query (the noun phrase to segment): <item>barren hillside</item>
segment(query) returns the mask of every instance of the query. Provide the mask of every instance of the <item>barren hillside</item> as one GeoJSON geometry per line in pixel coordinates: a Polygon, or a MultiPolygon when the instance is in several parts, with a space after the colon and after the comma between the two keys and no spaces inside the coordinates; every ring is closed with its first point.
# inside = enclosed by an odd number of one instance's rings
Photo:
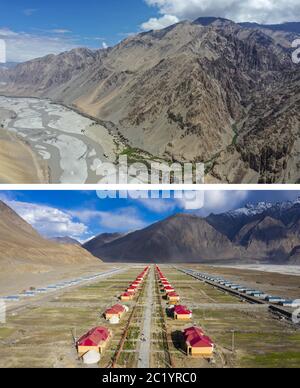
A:
{"type": "Polygon", "coordinates": [[[205,162],[207,182],[238,182],[255,183],[298,182],[300,178],[299,161],[300,68],[291,61],[291,41],[297,36],[293,32],[250,25],[239,25],[224,19],[199,19],[193,22],[183,22],[159,31],[152,31],[127,38],[113,48],[95,51],[80,49],[54,56],[50,56],[19,65],[0,74],[7,85],[2,87],[2,92],[13,95],[48,97],[56,101],[65,103],[104,121],[109,128],[128,140],[131,147],[137,147],[167,160],[205,162]]]}

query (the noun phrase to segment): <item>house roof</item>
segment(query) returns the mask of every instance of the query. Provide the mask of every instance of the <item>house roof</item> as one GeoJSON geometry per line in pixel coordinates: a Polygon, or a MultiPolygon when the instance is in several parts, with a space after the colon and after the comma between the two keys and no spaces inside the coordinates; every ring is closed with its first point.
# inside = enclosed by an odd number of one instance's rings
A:
{"type": "Polygon", "coordinates": [[[185,337],[191,335],[198,334],[196,335],[203,336],[204,334],[204,332],[202,328],[198,327],[192,327],[185,329],[184,332],[185,337]]]}
{"type": "Polygon", "coordinates": [[[192,314],[192,310],[191,312],[186,306],[178,305],[179,306],[175,306],[174,311],[176,314],[181,315],[188,315],[192,314]]]}
{"type": "Polygon", "coordinates": [[[87,333],[80,338],[77,342],[77,346],[88,346],[86,347],[93,346],[97,346],[102,345],[100,344],[104,342],[110,337],[110,333],[109,330],[103,327],[97,327],[92,329],[87,333]]]}
{"type": "Polygon", "coordinates": [[[121,305],[117,304],[113,306],[105,311],[105,314],[119,314],[124,312],[125,311],[125,307],[121,305]]]}
{"type": "Polygon", "coordinates": [[[167,295],[170,297],[179,297],[179,296],[175,291],[170,293],[167,295]]]}
{"type": "Polygon", "coordinates": [[[127,292],[135,293],[137,289],[132,287],[129,287],[127,290],[127,292]]]}
{"type": "Polygon", "coordinates": [[[199,347],[197,348],[204,347],[213,347],[214,345],[213,341],[207,336],[206,337],[202,329],[197,327],[192,327],[185,330],[184,331],[184,336],[186,343],[193,347],[199,347]]]}
{"type": "Polygon", "coordinates": [[[205,336],[201,336],[203,337],[196,337],[192,338],[189,342],[192,347],[202,348],[213,347],[214,345],[212,341],[209,337],[205,336]]]}
{"type": "Polygon", "coordinates": [[[133,295],[133,293],[131,292],[126,292],[121,295],[123,297],[128,297],[133,295]]]}

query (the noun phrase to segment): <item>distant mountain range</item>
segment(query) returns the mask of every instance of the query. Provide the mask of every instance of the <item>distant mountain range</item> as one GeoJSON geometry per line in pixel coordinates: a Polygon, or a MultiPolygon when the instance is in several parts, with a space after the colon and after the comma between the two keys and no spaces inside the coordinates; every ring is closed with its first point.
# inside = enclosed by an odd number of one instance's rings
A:
{"type": "MultiPolygon", "coordinates": [[[[250,22],[245,22],[243,23],[238,23],[238,25],[244,28],[261,29],[271,30],[274,31],[289,32],[293,33],[300,34],[300,22],[290,22],[278,24],[262,24],[250,22]]],[[[194,21],[194,24],[198,24],[204,26],[208,26],[216,22],[227,23],[232,23],[232,21],[228,19],[215,17],[200,17],[194,21]]]]}
{"type": "Polygon", "coordinates": [[[300,22],[289,22],[287,23],[277,24],[265,25],[254,23],[239,23],[242,27],[258,29],[267,29],[275,31],[283,31],[298,34],[300,34],[300,22]]]}
{"type": "Polygon", "coordinates": [[[96,251],[100,248],[104,246],[106,244],[108,244],[125,236],[125,234],[119,233],[104,233],[92,239],[84,244],[83,245],[84,248],[90,251],[96,251]]]}
{"type": "Polygon", "coordinates": [[[129,37],[114,47],[103,50],[76,49],[56,56],[52,55],[15,66],[12,70],[0,70],[0,81],[7,83],[0,87],[0,92],[16,96],[33,96],[49,98],[55,101],[64,103],[101,120],[115,134],[126,140],[129,146],[144,150],[167,161],[192,162],[201,162],[205,164],[207,182],[242,183],[300,183],[300,135],[299,131],[300,105],[300,66],[293,63],[291,42],[299,35],[299,23],[266,26],[250,23],[237,24],[229,20],[218,18],[200,18],[193,22],[185,21],[158,31],[151,31],[129,37]]]}
{"type": "Polygon", "coordinates": [[[18,65],[20,63],[14,62],[7,62],[5,63],[0,63],[0,69],[11,69],[18,65]]]}
{"type": "Polygon", "coordinates": [[[105,261],[122,262],[144,262],[148,261],[173,262],[201,262],[205,263],[228,262],[257,262],[261,261],[279,264],[300,264],[300,200],[292,202],[286,202],[273,204],[269,203],[250,204],[241,209],[203,218],[194,215],[184,214],[178,214],[144,229],[119,238],[113,234],[110,242],[107,234],[104,240],[102,234],[83,246],[94,255],[101,258],[105,261]]]}
{"type": "Polygon", "coordinates": [[[44,239],[26,222],[4,203],[0,201],[0,268],[15,264],[50,266],[88,264],[94,264],[98,261],[97,257],[107,262],[160,262],[173,263],[184,262],[207,263],[248,263],[265,262],[279,264],[300,264],[300,199],[295,201],[289,201],[274,204],[270,203],[248,204],[243,208],[217,215],[213,214],[205,218],[189,214],[178,214],[154,224],[144,229],[127,234],[101,234],[85,244],[81,247],[76,245],[74,240],[65,237],[63,242],[55,242],[44,239]]]}

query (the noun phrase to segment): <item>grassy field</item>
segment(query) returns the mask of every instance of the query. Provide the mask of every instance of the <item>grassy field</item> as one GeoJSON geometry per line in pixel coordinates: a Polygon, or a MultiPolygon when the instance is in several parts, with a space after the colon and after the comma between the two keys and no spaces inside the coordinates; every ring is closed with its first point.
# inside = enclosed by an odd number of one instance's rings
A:
{"type": "MultiPolygon", "coordinates": [[[[183,327],[194,325],[201,326],[216,344],[216,355],[213,365],[227,367],[279,367],[300,367],[300,330],[288,323],[278,320],[266,310],[249,308],[248,312],[244,305],[242,310],[239,306],[241,302],[236,298],[226,294],[204,283],[192,278],[173,269],[165,269],[165,274],[182,298],[181,303],[189,307],[194,305],[193,312],[193,318],[190,323],[180,322],[168,318],[168,328],[173,333],[177,333],[177,341],[183,327]],[[208,304],[207,308],[197,308],[197,304],[208,304]],[[222,309],[215,308],[215,304],[224,304],[222,309]],[[236,303],[236,308],[231,307],[236,303]]],[[[174,356],[178,363],[185,362],[182,358],[181,349],[177,347],[177,352],[174,356]]],[[[190,360],[190,366],[197,367],[197,360],[190,360]]]]}
{"type": "Polygon", "coordinates": [[[0,326],[0,342],[5,351],[1,354],[0,367],[83,367],[82,361],[78,360],[73,337],[79,337],[95,326],[105,326],[111,329],[113,336],[98,366],[104,368],[110,364],[115,354],[134,306],[135,310],[117,366],[123,368],[135,368],[138,362],[144,315],[146,304],[153,303],[151,354],[151,367],[162,368],[168,366],[170,354],[175,367],[215,368],[222,367],[300,367],[300,330],[288,323],[277,319],[265,309],[242,303],[236,298],[188,276],[169,266],[163,266],[162,270],[182,298],[181,303],[193,309],[193,318],[190,322],[176,321],[164,314],[168,305],[157,286],[153,286],[153,294],[149,301],[146,290],[149,278],[145,282],[139,299],[126,304],[131,308],[118,325],[111,326],[102,316],[107,307],[119,302],[118,297],[144,267],[128,269],[128,271],[83,287],[66,291],[58,296],[42,301],[36,301],[24,309],[15,311],[8,315],[7,323],[0,326]],[[182,329],[193,325],[200,326],[212,338],[216,345],[215,357],[212,362],[186,357],[182,340],[182,329]],[[167,328],[164,332],[164,315],[167,328]]]}
{"type": "MultiPolygon", "coordinates": [[[[6,352],[2,353],[0,361],[0,367],[79,367],[83,365],[78,360],[73,340],[73,335],[78,338],[94,326],[107,326],[113,331],[113,337],[101,362],[100,367],[106,367],[114,354],[123,332],[127,319],[126,315],[119,325],[111,326],[103,319],[103,313],[107,307],[119,302],[118,297],[140,272],[140,267],[120,275],[120,274],[92,285],[65,292],[62,296],[56,297],[51,300],[12,314],[8,318],[5,326],[0,326],[0,343],[5,346],[6,352]]],[[[127,306],[131,307],[134,302],[130,302],[127,306]]]]}

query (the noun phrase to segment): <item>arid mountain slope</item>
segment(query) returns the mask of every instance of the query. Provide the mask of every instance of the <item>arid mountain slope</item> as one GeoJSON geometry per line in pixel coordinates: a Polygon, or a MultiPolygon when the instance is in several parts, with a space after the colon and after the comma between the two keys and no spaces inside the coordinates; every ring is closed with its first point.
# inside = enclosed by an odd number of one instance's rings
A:
{"type": "Polygon", "coordinates": [[[202,218],[191,215],[176,215],[142,230],[132,233],[103,245],[101,234],[83,247],[106,261],[130,261],[199,262],[225,262],[234,261],[238,263],[263,261],[273,263],[295,264],[298,260],[300,241],[300,199],[293,202],[289,201],[275,204],[263,203],[247,205],[243,208],[217,215],[212,215],[206,218],[202,218]],[[96,243],[101,240],[101,244],[96,243]]]}
{"type": "Polygon", "coordinates": [[[1,77],[8,84],[2,87],[2,92],[13,95],[48,97],[72,106],[104,121],[114,130],[126,138],[131,146],[140,148],[168,160],[205,162],[208,182],[296,182],[300,180],[299,155],[300,67],[292,63],[291,41],[297,36],[290,32],[236,24],[228,20],[204,18],[193,22],[183,22],[159,31],[152,31],[131,37],[110,49],[95,51],[80,48],[57,56],[50,56],[19,65],[7,71],[1,77]]]}
{"type": "Polygon", "coordinates": [[[155,224],[143,230],[132,233],[124,237],[90,251],[96,256],[102,257],[106,261],[132,261],[139,262],[148,261],[153,262],[157,261],[172,262],[193,261],[198,262],[209,259],[229,259],[238,258],[240,254],[240,249],[234,246],[228,238],[218,232],[207,223],[204,219],[194,216],[180,214],[155,224]]]}
{"type": "Polygon", "coordinates": [[[108,244],[125,236],[125,234],[119,233],[103,233],[87,242],[81,246],[89,251],[96,251],[100,248],[104,246],[106,244],[108,244]]]}
{"type": "Polygon", "coordinates": [[[63,237],[56,237],[49,240],[60,244],[69,245],[79,245],[80,247],[81,243],[80,242],[70,237],[67,236],[63,237]]]}
{"type": "Polygon", "coordinates": [[[49,241],[40,236],[33,228],[4,203],[0,200],[0,267],[19,263],[24,265],[45,266],[73,265],[96,264],[98,260],[81,247],[72,245],[61,245],[57,243],[49,241]]]}
{"type": "Polygon", "coordinates": [[[300,220],[300,198],[294,201],[288,201],[275,203],[261,202],[257,204],[246,204],[243,208],[219,214],[212,214],[205,219],[220,232],[226,235],[230,240],[234,240],[240,231],[246,226],[253,223],[261,221],[267,217],[272,218],[281,222],[288,228],[290,228],[300,220]]]}

